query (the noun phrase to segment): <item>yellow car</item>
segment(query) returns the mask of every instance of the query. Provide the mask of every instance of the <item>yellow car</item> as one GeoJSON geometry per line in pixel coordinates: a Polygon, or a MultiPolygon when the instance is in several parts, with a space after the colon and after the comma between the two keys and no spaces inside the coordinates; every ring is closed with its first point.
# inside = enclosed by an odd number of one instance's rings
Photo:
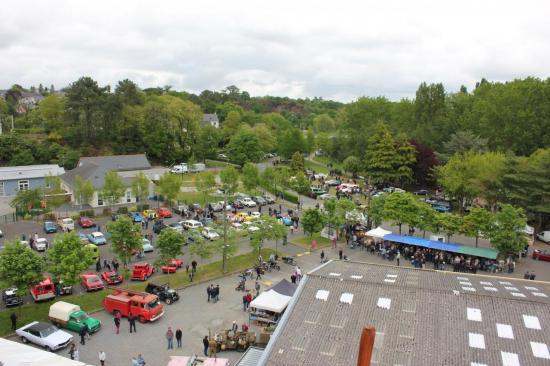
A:
{"type": "Polygon", "coordinates": [[[92,251],[94,256],[94,259],[97,261],[100,257],[100,255],[99,250],[97,246],[93,244],[86,244],[85,247],[92,251]]]}
{"type": "Polygon", "coordinates": [[[147,209],[142,212],[144,218],[150,218],[155,219],[157,218],[157,214],[156,211],[151,209],[147,209]]]}
{"type": "Polygon", "coordinates": [[[247,213],[243,212],[239,212],[235,214],[233,220],[234,218],[234,221],[242,222],[246,221],[250,221],[253,219],[247,213]]]}

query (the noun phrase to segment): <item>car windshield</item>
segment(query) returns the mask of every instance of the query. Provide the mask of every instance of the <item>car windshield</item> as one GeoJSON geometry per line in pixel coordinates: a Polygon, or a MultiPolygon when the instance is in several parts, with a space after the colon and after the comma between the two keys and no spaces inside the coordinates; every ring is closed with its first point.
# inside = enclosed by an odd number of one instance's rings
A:
{"type": "Polygon", "coordinates": [[[97,277],[91,277],[90,279],[89,277],[89,282],[91,283],[95,283],[100,282],[99,278],[97,277]]]}
{"type": "Polygon", "coordinates": [[[100,238],[104,236],[100,233],[93,233],[93,235],[92,233],[93,237],[98,238],[100,238]]]}
{"type": "Polygon", "coordinates": [[[149,308],[152,309],[158,306],[159,302],[158,303],[158,298],[157,300],[151,301],[148,305],[149,308]]]}
{"type": "Polygon", "coordinates": [[[47,337],[52,334],[56,332],[58,330],[55,326],[51,326],[47,328],[40,331],[41,337],[43,338],[47,337]]]}
{"type": "Polygon", "coordinates": [[[113,279],[117,279],[118,277],[118,275],[114,273],[110,273],[112,274],[109,274],[109,278],[113,279]]]}
{"type": "Polygon", "coordinates": [[[88,319],[88,315],[86,313],[82,312],[73,318],[78,322],[84,321],[84,320],[88,319]]]}

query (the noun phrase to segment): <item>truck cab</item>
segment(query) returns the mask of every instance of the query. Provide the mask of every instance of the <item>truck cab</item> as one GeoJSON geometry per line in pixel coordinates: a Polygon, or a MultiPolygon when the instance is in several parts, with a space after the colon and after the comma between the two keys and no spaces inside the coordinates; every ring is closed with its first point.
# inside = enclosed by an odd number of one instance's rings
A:
{"type": "Polygon", "coordinates": [[[144,281],[148,279],[155,272],[155,268],[150,264],[146,262],[138,262],[140,263],[135,263],[134,266],[132,273],[131,279],[134,280],[140,280],[144,281]]]}
{"type": "Polygon", "coordinates": [[[160,303],[157,295],[147,293],[118,287],[110,287],[108,288],[116,291],[104,298],[103,303],[104,309],[108,312],[113,314],[118,313],[127,318],[130,314],[135,317],[142,323],[150,321],[155,321],[164,315],[163,305],[160,303]]]}
{"type": "Polygon", "coordinates": [[[55,297],[55,287],[50,277],[45,273],[44,278],[41,282],[34,286],[30,286],[29,290],[35,302],[43,301],[48,300],[55,297]]]}

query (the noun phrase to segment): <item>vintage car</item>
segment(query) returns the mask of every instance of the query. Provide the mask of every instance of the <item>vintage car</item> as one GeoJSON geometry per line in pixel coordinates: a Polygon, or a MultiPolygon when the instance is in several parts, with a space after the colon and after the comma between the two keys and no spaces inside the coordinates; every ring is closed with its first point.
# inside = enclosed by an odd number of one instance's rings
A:
{"type": "Polygon", "coordinates": [[[58,301],[50,306],[48,317],[53,324],[59,327],[63,327],[76,332],[79,332],[82,326],[86,326],[88,332],[93,333],[100,329],[101,323],[98,319],[91,317],[78,306],[73,304],[62,301],[58,301]]]}
{"type": "Polygon", "coordinates": [[[57,233],[57,225],[52,221],[45,221],[43,225],[43,229],[46,234],[55,233],[57,233]]]}
{"type": "Polygon", "coordinates": [[[21,305],[23,301],[22,299],[18,294],[18,289],[15,287],[5,289],[2,293],[2,298],[4,303],[6,307],[15,306],[21,305]]]}
{"type": "Polygon", "coordinates": [[[143,217],[145,218],[156,219],[157,217],[157,212],[155,210],[151,209],[147,209],[142,212],[143,217]]]}
{"type": "Polygon", "coordinates": [[[122,278],[117,272],[113,271],[103,271],[101,274],[102,279],[109,285],[113,285],[121,283],[123,280],[122,278]]]}
{"type": "Polygon", "coordinates": [[[145,253],[152,252],[154,251],[154,247],[148,239],[144,238],[142,238],[143,244],[143,252],[145,253]]]}
{"type": "Polygon", "coordinates": [[[78,222],[81,228],[88,228],[95,227],[96,225],[89,217],[85,216],[80,216],[79,220],[78,222]]]}
{"type": "Polygon", "coordinates": [[[213,228],[209,227],[204,227],[204,228],[201,233],[202,236],[207,239],[212,241],[217,239],[221,237],[220,236],[213,228]]]}
{"type": "Polygon", "coordinates": [[[141,223],[143,219],[143,217],[139,212],[133,211],[128,213],[128,217],[130,217],[134,223],[141,223]]]}
{"type": "Polygon", "coordinates": [[[93,272],[87,272],[89,273],[82,274],[80,275],[81,283],[82,286],[87,292],[91,291],[100,290],[104,289],[104,285],[98,275],[93,272]]]}
{"type": "Polygon", "coordinates": [[[140,263],[135,263],[133,269],[131,277],[132,280],[140,280],[144,281],[148,279],[155,272],[155,268],[150,264],[146,262],[138,262],[140,263]]]}
{"type": "Polygon", "coordinates": [[[172,213],[168,208],[164,207],[161,207],[156,210],[158,217],[163,218],[170,218],[172,217],[172,213]]]}
{"type": "Polygon", "coordinates": [[[177,292],[169,287],[168,284],[159,285],[152,283],[148,283],[145,289],[145,292],[156,295],[160,298],[159,299],[169,305],[175,301],[179,300],[179,296],[177,292]]]}
{"type": "Polygon", "coordinates": [[[43,280],[37,284],[33,286],[29,286],[29,290],[35,302],[48,300],[55,297],[55,287],[50,276],[45,274],[43,276],[43,280]]]}
{"type": "Polygon", "coordinates": [[[107,241],[103,233],[99,232],[91,232],[93,233],[89,234],[86,236],[88,240],[91,244],[98,245],[102,245],[107,244],[107,241]]]}
{"type": "Polygon", "coordinates": [[[48,351],[55,351],[64,348],[72,342],[73,336],[66,332],[59,329],[55,326],[51,324],[42,322],[35,321],[16,330],[16,333],[24,344],[30,342],[42,347],[48,351]]]}
{"type": "Polygon", "coordinates": [[[542,261],[549,261],[550,263],[550,253],[536,249],[533,251],[532,258],[534,259],[542,261]]]}
{"type": "Polygon", "coordinates": [[[159,301],[159,297],[155,294],[127,289],[128,288],[110,287],[109,288],[116,291],[104,298],[103,303],[104,309],[109,313],[113,314],[120,313],[122,316],[127,317],[131,314],[136,317],[142,323],[153,321],[157,320],[164,315],[163,305],[159,301]]]}

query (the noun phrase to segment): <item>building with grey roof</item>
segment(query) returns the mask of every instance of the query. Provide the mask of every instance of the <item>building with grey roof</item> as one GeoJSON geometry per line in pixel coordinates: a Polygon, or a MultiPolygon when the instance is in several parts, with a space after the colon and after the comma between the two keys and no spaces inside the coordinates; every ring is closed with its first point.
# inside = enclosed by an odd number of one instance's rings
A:
{"type": "Polygon", "coordinates": [[[289,365],[336,365],[349,366],[357,363],[362,327],[374,326],[376,330],[371,365],[466,365],[471,366],[494,365],[516,366],[525,365],[550,365],[550,283],[490,276],[417,269],[346,261],[332,261],[306,274],[294,296],[258,364],[272,366],[289,365]]]}
{"type": "Polygon", "coordinates": [[[144,170],[151,169],[151,166],[145,154],[135,154],[131,155],[121,155],[103,156],[81,157],[78,164],[80,166],[86,163],[91,163],[104,168],[107,170],[121,171],[140,170],[144,170]]]}
{"type": "Polygon", "coordinates": [[[64,168],[60,167],[57,165],[28,165],[24,166],[0,167],[0,197],[8,197],[15,196],[18,190],[34,189],[39,188],[44,188],[46,183],[44,178],[49,175],[58,176],[65,172],[64,168]]]}
{"type": "Polygon", "coordinates": [[[202,125],[205,126],[209,125],[215,127],[215,128],[219,128],[219,119],[216,113],[212,113],[214,114],[204,114],[202,120],[202,125]]]}

